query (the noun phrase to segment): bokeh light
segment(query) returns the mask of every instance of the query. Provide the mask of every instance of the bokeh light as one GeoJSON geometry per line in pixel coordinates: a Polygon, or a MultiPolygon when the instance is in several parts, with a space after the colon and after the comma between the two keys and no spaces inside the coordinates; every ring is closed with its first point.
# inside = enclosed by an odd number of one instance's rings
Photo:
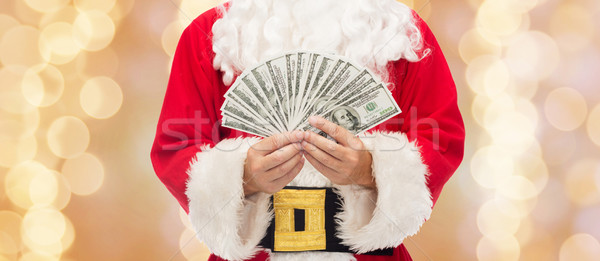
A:
{"type": "Polygon", "coordinates": [[[586,127],[587,133],[592,142],[597,145],[600,146],[600,104],[598,104],[590,112],[586,127]]]}
{"type": "Polygon", "coordinates": [[[79,195],[90,195],[98,190],[102,184],[104,179],[104,169],[102,164],[98,158],[88,153],[85,153],[73,158],[66,160],[62,167],[62,173],[68,181],[72,193],[79,195]]]}
{"type": "Polygon", "coordinates": [[[591,206],[600,203],[600,187],[596,186],[596,173],[600,166],[600,161],[596,159],[583,159],[575,163],[571,168],[567,170],[565,177],[565,183],[567,195],[571,201],[572,201],[576,204],[584,206],[591,206]]]}
{"type": "Polygon", "coordinates": [[[576,89],[566,88],[559,88],[552,91],[546,98],[544,106],[546,117],[552,126],[560,130],[569,131],[576,129],[585,121],[587,114],[587,105],[584,97],[576,89]]]}
{"type": "Polygon", "coordinates": [[[40,36],[40,31],[36,28],[24,25],[21,25],[13,27],[4,33],[0,42],[0,62],[5,66],[13,65],[14,66],[22,66],[29,67],[45,63],[45,62],[38,48],[38,43],[40,36]],[[20,52],[16,52],[15,50],[20,50],[20,52]]]}
{"type": "Polygon", "coordinates": [[[123,95],[120,86],[115,81],[110,78],[101,76],[103,77],[99,77],[93,78],[87,81],[81,90],[80,97],[80,103],[82,108],[89,116],[100,119],[105,119],[114,115],[120,108],[123,101],[123,95]]]}
{"type": "Polygon", "coordinates": [[[27,70],[22,81],[22,86],[21,86],[23,95],[30,104],[40,107],[46,107],[53,104],[62,96],[64,89],[64,79],[62,73],[55,67],[51,65],[47,65],[42,68],[37,67],[33,67],[27,70]]]}
{"type": "Polygon", "coordinates": [[[83,49],[90,51],[97,51],[107,47],[113,39],[115,32],[115,24],[107,14],[96,10],[90,10],[92,11],[81,12],[76,19],[73,25],[73,35],[77,44],[83,49]]]}
{"type": "Polygon", "coordinates": [[[72,158],[77,156],[84,152],[89,144],[90,138],[89,130],[84,122],[78,118],[71,116],[63,116],[63,117],[56,119],[50,126],[47,133],[47,140],[49,148],[55,155],[64,158],[72,158]]]}
{"type": "Polygon", "coordinates": [[[13,204],[22,208],[27,209],[35,204],[34,203],[31,198],[30,189],[32,181],[37,177],[41,175],[49,175],[50,170],[40,163],[35,161],[25,161],[10,169],[5,178],[4,185],[6,194],[13,204]]]}
{"type": "Polygon", "coordinates": [[[560,261],[578,260],[585,261],[592,261],[600,259],[600,244],[597,239],[592,236],[588,234],[575,234],[564,241],[560,249],[560,261]]]}

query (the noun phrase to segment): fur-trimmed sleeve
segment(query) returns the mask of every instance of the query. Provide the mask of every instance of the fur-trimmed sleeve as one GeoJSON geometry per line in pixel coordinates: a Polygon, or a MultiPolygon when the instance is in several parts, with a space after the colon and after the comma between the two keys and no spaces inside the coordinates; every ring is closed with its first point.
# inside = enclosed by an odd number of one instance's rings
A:
{"type": "Polygon", "coordinates": [[[427,54],[421,61],[415,62],[400,61],[392,63],[390,67],[390,77],[394,87],[392,93],[402,111],[401,114],[377,126],[372,133],[360,137],[373,156],[373,174],[377,187],[377,191],[355,186],[342,186],[338,189],[344,200],[343,212],[338,215],[341,232],[340,236],[347,245],[361,253],[376,249],[398,246],[407,237],[416,233],[430,215],[444,185],[453,174],[462,161],[464,149],[465,129],[457,103],[457,91],[449,69],[441,49],[429,27],[415,14],[415,19],[423,38],[424,45],[423,54],[427,54]]]}
{"type": "Polygon", "coordinates": [[[270,195],[260,192],[244,198],[243,189],[243,167],[249,147],[258,141],[258,138],[225,139],[212,148],[205,148],[197,154],[190,166],[186,194],[189,199],[189,218],[197,233],[197,237],[204,242],[213,253],[227,260],[242,260],[250,258],[261,249],[257,246],[265,234],[272,216],[272,211],[269,207],[270,203],[270,195]]]}
{"type": "Polygon", "coordinates": [[[396,247],[407,237],[416,233],[431,213],[433,204],[426,181],[428,173],[427,167],[423,162],[418,148],[414,142],[409,142],[405,134],[397,132],[374,132],[374,133],[359,136],[373,157],[373,175],[376,182],[377,190],[369,189],[357,185],[337,186],[337,190],[344,202],[342,210],[337,217],[340,230],[339,236],[344,243],[359,253],[363,253],[383,248],[396,247]]]}

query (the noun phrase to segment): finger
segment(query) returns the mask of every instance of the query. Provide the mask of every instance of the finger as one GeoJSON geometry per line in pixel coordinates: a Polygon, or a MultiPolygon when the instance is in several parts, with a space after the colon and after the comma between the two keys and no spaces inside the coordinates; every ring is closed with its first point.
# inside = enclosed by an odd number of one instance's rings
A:
{"type": "Polygon", "coordinates": [[[344,154],[347,150],[347,148],[333,141],[315,133],[311,131],[306,131],[304,141],[309,143],[315,146],[325,152],[340,160],[343,158],[344,154]]]}
{"type": "Polygon", "coordinates": [[[280,178],[286,174],[291,170],[292,170],[297,163],[301,161],[302,161],[302,154],[297,154],[288,160],[270,169],[265,172],[264,176],[267,181],[272,182],[280,178]]]}
{"type": "Polygon", "coordinates": [[[323,131],[336,140],[336,141],[345,146],[348,145],[348,141],[354,136],[349,131],[342,127],[327,120],[322,117],[318,116],[310,116],[309,119],[309,123],[313,126],[323,131]]]}
{"type": "Polygon", "coordinates": [[[309,163],[317,170],[323,175],[328,178],[333,182],[334,181],[338,174],[335,170],[323,164],[319,161],[309,154],[305,154],[304,156],[309,163]]]}
{"type": "Polygon", "coordinates": [[[276,185],[277,187],[281,187],[282,188],[289,184],[300,172],[303,167],[305,162],[304,158],[300,158],[302,159],[289,171],[281,177],[273,181],[276,185]]]}
{"type": "Polygon", "coordinates": [[[302,145],[305,152],[304,153],[305,155],[309,155],[311,156],[318,161],[323,165],[327,166],[332,169],[339,169],[341,166],[342,161],[325,152],[319,148],[303,140],[302,145]]]}
{"type": "Polygon", "coordinates": [[[268,170],[277,166],[289,160],[295,156],[300,155],[301,146],[297,143],[292,143],[294,144],[289,144],[280,149],[274,151],[267,155],[261,159],[261,163],[263,167],[263,169],[268,170]]]}
{"type": "Polygon", "coordinates": [[[291,132],[288,132],[276,134],[267,138],[266,138],[250,147],[254,150],[259,154],[264,156],[272,152],[277,149],[281,148],[289,144],[293,143],[297,143],[303,139],[303,131],[295,131],[291,132]]]}

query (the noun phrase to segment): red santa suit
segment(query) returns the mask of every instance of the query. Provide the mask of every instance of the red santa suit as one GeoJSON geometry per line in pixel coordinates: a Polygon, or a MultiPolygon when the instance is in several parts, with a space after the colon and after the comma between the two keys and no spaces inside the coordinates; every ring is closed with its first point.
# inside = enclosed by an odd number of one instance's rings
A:
{"type": "Polygon", "coordinates": [[[227,87],[222,80],[222,72],[213,68],[213,50],[211,28],[220,15],[214,8],[196,18],[182,35],[176,52],[151,154],[152,163],[159,178],[187,212],[200,240],[206,244],[213,254],[209,260],[264,260],[270,256],[275,260],[352,260],[411,260],[409,255],[402,243],[405,238],[416,233],[430,215],[444,185],[462,161],[464,142],[464,126],[457,104],[456,89],[448,67],[440,48],[428,26],[415,15],[425,46],[431,52],[419,62],[409,62],[403,59],[388,63],[389,82],[393,84],[392,94],[403,113],[379,125],[360,137],[372,155],[373,163],[372,167],[377,189],[373,190],[355,185],[334,185],[307,162],[291,186],[334,187],[344,203],[341,212],[337,215],[339,238],[357,254],[383,248],[394,248],[394,256],[377,256],[346,253],[309,252],[291,253],[272,253],[259,246],[273,214],[270,208],[270,195],[260,192],[247,197],[243,193],[243,168],[248,148],[261,138],[220,126],[220,110],[227,87]]]}

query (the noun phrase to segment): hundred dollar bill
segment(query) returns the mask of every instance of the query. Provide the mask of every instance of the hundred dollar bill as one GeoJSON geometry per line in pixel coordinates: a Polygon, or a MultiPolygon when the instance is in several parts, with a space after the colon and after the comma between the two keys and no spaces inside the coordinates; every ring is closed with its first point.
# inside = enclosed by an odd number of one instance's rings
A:
{"type": "MultiPolygon", "coordinates": [[[[315,96],[319,92],[320,88],[323,84],[330,72],[334,70],[336,62],[336,59],[328,55],[321,55],[316,62],[315,68],[318,68],[316,72],[312,72],[311,79],[307,85],[309,86],[304,98],[302,99],[302,103],[305,104],[315,96]]],[[[298,115],[294,114],[292,118],[291,125],[291,129],[297,129],[297,126],[302,123],[305,115],[298,115]]]]}
{"type": "Polygon", "coordinates": [[[257,136],[266,137],[267,137],[271,135],[260,130],[254,126],[238,118],[237,119],[234,115],[230,115],[227,111],[223,117],[221,121],[221,125],[225,127],[238,130],[252,134],[257,136]]]}
{"type": "Polygon", "coordinates": [[[297,75],[296,70],[298,55],[294,53],[290,54],[285,54],[286,59],[286,63],[287,71],[286,69],[287,81],[287,92],[289,104],[288,105],[290,109],[290,116],[294,118],[294,106],[295,106],[293,97],[295,97],[294,86],[295,86],[296,78],[297,75]]]}
{"type": "Polygon", "coordinates": [[[271,76],[273,80],[274,87],[278,95],[280,100],[280,104],[282,107],[284,115],[286,118],[286,123],[289,127],[289,123],[291,116],[291,112],[289,104],[290,104],[287,85],[287,80],[288,76],[286,72],[287,67],[286,64],[286,57],[285,55],[266,62],[267,67],[271,76]]]}
{"type": "Polygon", "coordinates": [[[277,133],[277,130],[267,121],[259,117],[253,112],[249,110],[242,104],[238,104],[235,99],[229,99],[222,110],[223,117],[226,114],[235,116],[240,119],[242,119],[250,123],[255,126],[255,128],[266,133],[277,133]]]}
{"type": "MultiPolygon", "coordinates": [[[[251,70],[252,75],[253,75],[260,93],[266,103],[266,107],[270,109],[274,113],[281,124],[285,127],[287,127],[288,117],[287,113],[285,112],[281,103],[283,99],[275,83],[267,65],[268,62],[252,69],[251,70]]],[[[252,88],[255,82],[244,78],[242,79],[248,87],[252,88]]]]}
{"type": "MultiPolygon", "coordinates": [[[[265,103],[264,98],[262,99],[257,98],[253,91],[249,88],[242,82],[242,83],[236,85],[231,87],[225,95],[226,99],[232,99],[232,97],[237,97],[239,101],[243,104],[247,105],[256,115],[260,115],[260,119],[261,118],[271,123],[271,125],[275,128],[280,132],[284,132],[285,128],[279,123],[263,105],[265,103]]],[[[241,77],[245,75],[239,76],[241,77]]],[[[255,93],[258,94],[258,92],[255,93]]]]}
{"type": "MultiPolygon", "coordinates": [[[[398,115],[401,111],[391,94],[383,83],[379,83],[363,94],[345,101],[338,105],[333,106],[325,112],[322,116],[332,122],[345,128],[355,135],[359,134],[378,125],[394,116],[398,115]]],[[[307,125],[302,129],[317,132],[321,131],[309,125],[307,125]]]]}

